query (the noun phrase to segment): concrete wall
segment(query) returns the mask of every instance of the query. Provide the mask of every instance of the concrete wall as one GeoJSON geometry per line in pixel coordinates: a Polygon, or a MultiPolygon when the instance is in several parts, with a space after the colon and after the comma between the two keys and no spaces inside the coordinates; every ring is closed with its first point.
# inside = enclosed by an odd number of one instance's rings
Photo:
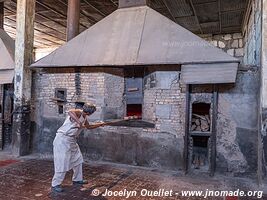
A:
{"type": "Polygon", "coordinates": [[[257,167],[258,127],[258,108],[259,88],[260,86],[259,81],[260,77],[258,69],[252,69],[245,71],[240,71],[238,74],[237,82],[235,86],[231,85],[219,87],[218,112],[217,135],[217,169],[234,173],[256,173],[257,167]]]}

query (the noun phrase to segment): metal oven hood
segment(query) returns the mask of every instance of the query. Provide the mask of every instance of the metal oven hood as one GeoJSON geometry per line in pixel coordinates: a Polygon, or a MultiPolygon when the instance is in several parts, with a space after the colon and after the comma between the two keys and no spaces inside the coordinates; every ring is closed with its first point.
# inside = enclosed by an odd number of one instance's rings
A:
{"type": "Polygon", "coordinates": [[[50,54],[30,66],[33,67],[67,67],[114,66],[118,67],[143,65],[141,66],[162,65],[182,65],[182,79],[186,84],[217,83],[231,83],[235,82],[239,60],[227,54],[169,19],[142,3],[136,4],[142,6],[128,6],[124,4],[128,0],[121,0],[121,6],[114,12],[82,33],[65,44],[50,54]],[[201,73],[201,77],[195,74],[201,73]]]}
{"type": "Polygon", "coordinates": [[[15,47],[15,41],[2,29],[0,29],[0,58],[1,56],[0,63],[0,84],[8,84],[13,82],[14,74],[14,67],[15,65],[14,61],[15,47]]]}

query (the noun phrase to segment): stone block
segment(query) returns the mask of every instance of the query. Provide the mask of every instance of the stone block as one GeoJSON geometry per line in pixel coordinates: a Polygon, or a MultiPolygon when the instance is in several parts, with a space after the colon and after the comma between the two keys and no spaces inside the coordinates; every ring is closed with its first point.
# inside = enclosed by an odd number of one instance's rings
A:
{"type": "Polygon", "coordinates": [[[243,48],[243,39],[239,39],[239,48],[243,48]]]}
{"type": "Polygon", "coordinates": [[[239,39],[243,38],[241,33],[237,33],[233,34],[233,39],[239,39]]]}
{"type": "Polygon", "coordinates": [[[232,56],[234,56],[234,49],[231,49],[227,50],[227,53],[232,56]]]}
{"type": "Polygon", "coordinates": [[[170,117],[171,109],[171,105],[167,105],[161,104],[160,105],[156,105],[156,116],[163,119],[169,119],[170,117]]]}
{"type": "Polygon", "coordinates": [[[227,41],[227,40],[231,40],[232,39],[232,35],[231,34],[227,34],[223,36],[223,39],[227,41]]]}
{"type": "Polygon", "coordinates": [[[240,49],[235,49],[235,56],[238,57],[244,56],[244,49],[242,48],[238,48],[240,49]]]}
{"type": "Polygon", "coordinates": [[[231,48],[238,48],[239,46],[239,40],[233,40],[231,46],[231,48]]]}
{"type": "Polygon", "coordinates": [[[213,40],[209,42],[211,43],[211,44],[217,47],[218,45],[218,41],[214,40],[213,40]]]}
{"type": "Polygon", "coordinates": [[[224,42],[220,41],[219,40],[218,45],[220,48],[225,48],[226,46],[224,42]]]}

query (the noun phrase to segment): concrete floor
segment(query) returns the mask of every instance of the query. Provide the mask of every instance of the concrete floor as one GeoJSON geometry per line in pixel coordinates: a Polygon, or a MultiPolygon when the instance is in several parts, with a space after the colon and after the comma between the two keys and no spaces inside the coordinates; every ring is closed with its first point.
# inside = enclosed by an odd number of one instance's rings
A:
{"type": "MultiPolygon", "coordinates": [[[[37,199],[44,200],[52,199],[57,200],[74,200],[96,199],[100,200],[105,199],[126,199],[126,196],[122,197],[116,197],[98,196],[96,197],[92,194],[98,192],[104,194],[106,189],[113,191],[136,191],[137,195],[132,194],[133,196],[127,199],[205,199],[199,197],[181,197],[181,190],[193,190],[206,191],[206,189],[213,190],[236,190],[238,189],[246,191],[251,190],[264,190],[265,195],[260,199],[267,199],[267,187],[258,187],[254,180],[242,178],[236,178],[217,175],[212,178],[206,175],[188,175],[186,176],[181,173],[170,171],[162,171],[124,165],[120,165],[107,163],[90,163],[84,165],[84,176],[90,183],[82,187],[73,186],[71,182],[71,171],[67,175],[63,185],[65,192],[61,194],[54,194],[50,192],[51,179],[53,175],[53,161],[46,159],[41,159],[34,156],[25,157],[18,159],[11,157],[7,154],[0,153],[0,200],[33,200],[37,199]],[[173,190],[172,196],[160,197],[151,196],[141,197],[140,193],[144,189],[154,191],[161,189],[167,191],[173,190]],[[177,195],[174,193],[180,193],[177,195]]],[[[226,199],[221,197],[211,197],[206,199],[226,199]]],[[[259,198],[245,197],[239,199],[257,199],[259,198]]],[[[228,199],[236,199],[238,198],[225,198],[228,199]]]]}

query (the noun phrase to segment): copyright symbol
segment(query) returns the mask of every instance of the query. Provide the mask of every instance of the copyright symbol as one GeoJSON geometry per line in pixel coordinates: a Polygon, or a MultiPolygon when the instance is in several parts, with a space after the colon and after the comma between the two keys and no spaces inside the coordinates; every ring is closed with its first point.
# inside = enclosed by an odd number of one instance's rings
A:
{"type": "Polygon", "coordinates": [[[99,196],[100,192],[98,189],[94,189],[91,194],[94,196],[99,196]]]}

